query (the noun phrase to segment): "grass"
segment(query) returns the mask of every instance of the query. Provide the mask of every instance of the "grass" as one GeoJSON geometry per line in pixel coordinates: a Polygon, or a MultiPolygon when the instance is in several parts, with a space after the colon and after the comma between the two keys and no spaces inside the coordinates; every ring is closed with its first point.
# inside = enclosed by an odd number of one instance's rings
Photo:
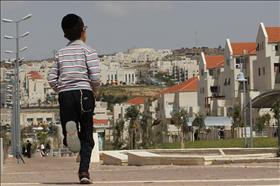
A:
{"type": "MultiPolygon", "coordinates": [[[[229,148],[240,147],[244,147],[244,139],[227,139],[225,140],[206,140],[196,141],[192,142],[188,141],[185,142],[185,148],[229,148]]],[[[253,147],[257,148],[264,147],[277,147],[277,138],[267,137],[257,137],[259,138],[254,138],[254,143],[253,147]]],[[[177,143],[170,143],[159,144],[154,148],[169,149],[176,149],[181,148],[179,142],[175,142],[177,143]]]]}

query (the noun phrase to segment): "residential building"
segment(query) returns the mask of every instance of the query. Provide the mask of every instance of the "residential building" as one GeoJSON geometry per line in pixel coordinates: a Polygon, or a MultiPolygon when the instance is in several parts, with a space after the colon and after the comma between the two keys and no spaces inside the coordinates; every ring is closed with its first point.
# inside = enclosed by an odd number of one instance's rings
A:
{"type": "Polygon", "coordinates": [[[22,108],[20,114],[20,123],[23,127],[30,126],[36,126],[47,125],[51,123],[56,123],[54,122],[58,121],[59,115],[58,117],[59,111],[58,113],[58,108],[22,108]]]}
{"type": "Polygon", "coordinates": [[[6,108],[1,108],[0,111],[0,126],[2,126],[11,125],[12,113],[12,109],[6,108]]]}
{"type": "Polygon", "coordinates": [[[44,84],[44,80],[40,74],[36,71],[32,71],[27,74],[26,75],[26,83],[25,87],[28,98],[27,100],[23,100],[27,102],[29,106],[39,106],[44,102],[46,97],[45,95],[44,84]]]}
{"type": "Polygon", "coordinates": [[[253,70],[252,65],[256,58],[256,43],[252,42],[231,42],[228,38],[226,41],[224,57],[224,82],[223,87],[225,99],[225,105],[227,108],[232,107],[235,105],[243,105],[243,97],[240,91],[244,89],[241,83],[237,81],[237,77],[241,71],[241,64],[245,69],[245,74],[244,72],[245,78],[249,79],[248,83],[253,90],[253,70]],[[244,64],[248,64],[245,67],[244,64]]]}
{"type": "Polygon", "coordinates": [[[101,83],[105,85],[108,84],[117,84],[115,85],[122,84],[130,85],[132,84],[136,84],[137,80],[137,72],[135,68],[124,68],[120,63],[114,62],[115,63],[104,64],[106,63],[101,63],[100,66],[101,71],[100,74],[101,83]]]}
{"type": "MultiPolygon", "coordinates": [[[[221,79],[222,79],[222,75],[224,63],[224,56],[222,55],[217,55],[213,56],[205,55],[202,51],[201,53],[199,63],[199,85],[198,98],[199,96],[198,102],[200,109],[201,112],[206,114],[207,115],[214,115],[215,111],[218,115],[224,115],[224,113],[217,113],[218,105],[214,110],[214,108],[210,106],[213,105],[213,102],[224,102],[224,97],[222,93],[220,85],[223,83],[221,79]]],[[[219,105],[222,106],[224,105],[219,105]]]]}
{"type": "Polygon", "coordinates": [[[172,61],[172,70],[170,75],[178,82],[182,82],[191,78],[194,77],[198,76],[198,67],[197,60],[193,60],[189,58],[185,58],[184,60],[176,61],[172,61]]]}
{"type": "Polygon", "coordinates": [[[254,64],[254,75],[255,89],[262,93],[269,90],[274,89],[280,89],[280,27],[267,27],[262,23],[260,23],[257,34],[256,41],[257,44],[256,49],[257,60],[254,64]]]}
{"type": "Polygon", "coordinates": [[[161,92],[160,93],[157,99],[158,99],[157,117],[159,121],[159,125],[155,126],[155,130],[158,131],[159,138],[158,139],[159,142],[168,142],[169,138],[169,129],[172,129],[171,125],[172,112],[177,111],[175,110],[186,109],[189,114],[189,116],[194,116],[194,114],[199,112],[198,101],[198,91],[197,93],[198,85],[198,77],[194,77],[179,84],[165,89],[161,92]]]}
{"type": "Polygon", "coordinates": [[[107,102],[96,101],[95,104],[95,109],[93,119],[93,123],[95,130],[98,134],[99,151],[104,149],[105,139],[110,139],[110,136],[112,136],[110,128],[111,128],[110,123],[111,118],[109,117],[107,107],[107,102]]]}

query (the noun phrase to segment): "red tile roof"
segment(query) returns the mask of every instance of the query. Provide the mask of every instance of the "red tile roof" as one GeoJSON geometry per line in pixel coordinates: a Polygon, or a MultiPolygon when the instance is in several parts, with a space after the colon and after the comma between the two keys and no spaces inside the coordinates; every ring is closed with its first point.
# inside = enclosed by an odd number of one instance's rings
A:
{"type": "Polygon", "coordinates": [[[197,92],[198,84],[198,78],[196,77],[194,77],[181,83],[177,85],[175,85],[171,87],[169,87],[160,92],[160,94],[168,93],[185,92],[197,92]]]}
{"type": "Polygon", "coordinates": [[[239,42],[241,43],[237,42],[239,43],[231,43],[231,46],[233,51],[233,55],[243,55],[246,50],[247,54],[251,54],[252,55],[256,54],[256,43],[254,42],[239,42]]]}
{"type": "Polygon", "coordinates": [[[28,73],[28,75],[32,80],[39,79],[43,79],[41,75],[38,73],[40,72],[32,71],[28,73]]]}
{"type": "Polygon", "coordinates": [[[108,124],[108,120],[106,119],[97,119],[93,118],[93,124],[96,125],[107,125],[108,124]]]}
{"type": "Polygon", "coordinates": [[[135,97],[135,98],[128,100],[127,103],[133,105],[137,105],[144,104],[144,102],[145,98],[143,97],[135,97]]]}
{"type": "Polygon", "coordinates": [[[268,35],[268,42],[279,42],[280,40],[280,27],[265,27],[266,31],[268,35]]]}
{"type": "Polygon", "coordinates": [[[222,67],[224,63],[224,56],[220,55],[211,56],[207,55],[205,57],[207,69],[217,68],[218,67],[222,67]]]}

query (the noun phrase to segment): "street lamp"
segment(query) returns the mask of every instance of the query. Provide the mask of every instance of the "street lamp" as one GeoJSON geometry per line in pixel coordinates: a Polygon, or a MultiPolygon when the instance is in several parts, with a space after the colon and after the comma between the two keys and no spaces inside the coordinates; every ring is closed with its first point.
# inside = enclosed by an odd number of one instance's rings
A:
{"type": "MultiPolygon", "coordinates": [[[[27,36],[31,33],[27,32],[23,33],[25,34],[19,35],[19,23],[32,17],[32,14],[29,14],[16,21],[9,19],[2,19],[2,22],[7,23],[15,23],[16,25],[16,37],[10,36],[5,35],[4,38],[7,39],[15,39],[16,41],[16,53],[15,51],[16,57],[14,67],[15,76],[14,81],[14,93],[13,97],[14,97],[13,107],[12,138],[12,152],[15,158],[16,157],[19,161],[19,158],[21,158],[23,162],[24,162],[21,156],[20,139],[20,111],[19,84],[19,62],[20,64],[19,52],[25,51],[28,48],[26,47],[19,49],[19,38],[22,38],[27,36]]],[[[12,54],[15,52],[11,51],[5,51],[5,53],[9,53],[12,54]]]]}
{"type": "Polygon", "coordinates": [[[243,59],[243,64],[241,62],[241,66],[240,73],[237,75],[237,79],[236,80],[241,83],[243,83],[243,104],[244,120],[244,131],[245,135],[244,139],[245,147],[247,147],[247,133],[246,126],[247,128],[246,123],[246,111],[245,113],[246,104],[245,99],[246,101],[246,82],[247,80],[244,75],[243,70],[243,66],[244,64],[245,66],[245,62],[243,59]]]}

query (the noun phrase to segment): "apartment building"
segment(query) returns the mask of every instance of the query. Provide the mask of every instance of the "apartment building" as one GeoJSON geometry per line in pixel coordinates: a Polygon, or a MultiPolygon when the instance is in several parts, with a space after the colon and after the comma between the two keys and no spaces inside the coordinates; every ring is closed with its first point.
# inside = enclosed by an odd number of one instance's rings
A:
{"type": "Polygon", "coordinates": [[[193,60],[189,58],[185,58],[184,60],[176,61],[172,61],[172,69],[171,74],[169,73],[177,82],[182,82],[191,78],[194,77],[198,76],[198,69],[197,60],[193,60]]]}
{"type": "Polygon", "coordinates": [[[24,127],[32,125],[35,126],[47,125],[50,123],[54,123],[57,121],[58,121],[59,116],[58,115],[58,109],[54,109],[46,108],[42,109],[34,108],[23,108],[21,109],[20,118],[20,124],[24,127]]]}
{"type": "Polygon", "coordinates": [[[108,84],[117,84],[115,85],[124,84],[129,85],[136,84],[137,80],[138,80],[137,75],[137,69],[133,68],[124,68],[120,63],[114,62],[115,63],[104,64],[106,63],[101,63],[100,66],[100,75],[101,83],[105,85],[108,84]]]}
{"type": "Polygon", "coordinates": [[[224,55],[214,55],[212,56],[206,55],[202,52],[201,51],[199,62],[199,77],[198,102],[200,109],[201,112],[206,114],[207,115],[216,115],[216,116],[225,114],[223,107],[224,107],[224,93],[222,89],[221,84],[224,83],[223,80],[224,55]]]}
{"type": "Polygon", "coordinates": [[[1,108],[0,111],[0,126],[2,126],[11,125],[12,109],[6,108],[1,108]]]}
{"type": "Polygon", "coordinates": [[[24,101],[28,102],[29,106],[39,106],[45,101],[46,95],[45,97],[44,84],[45,80],[42,77],[37,71],[32,71],[27,74],[26,75],[26,83],[25,88],[27,95],[28,99],[24,101]]]}
{"type": "Polygon", "coordinates": [[[95,108],[93,119],[93,123],[96,133],[97,131],[98,136],[99,150],[103,150],[104,148],[105,139],[111,140],[110,139],[112,135],[112,130],[110,130],[111,126],[110,127],[110,122],[111,118],[108,113],[107,106],[107,102],[96,101],[95,104],[96,107],[95,108]]]}
{"type": "Polygon", "coordinates": [[[174,133],[171,130],[175,129],[171,123],[172,113],[173,112],[180,109],[186,109],[190,116],[193,116],[194,114],[199,112],[198,99],[198,92],[197,94],[198,86],[198,79],[196,76],[177,85],[164,89],[159,95],[157,99],[158,101],[157,116],[156,116],[159,121],[159,124],[155,126],[155,131],[158,131],[159,138],[157,139],[161,142],[168,142],[171,134],[174,133]]]}
{"type": "Polygon", "coordinates": [[[267,27],[262,23],[259,24],[256,40],[257,45],[256,50],[257,59],[254,65],[254,75],[255,89],[261,92],[261,93],[273,89],[280,89],[280,27],[267,27]]]}
{"type": "Polygon", "coordinates": [[[224,56],[224,81],[222,89],[224,90],[225,102],[225,107],[231,107],[237,105],[243,104],[243,99],[242,101],[243,96],[241,94],[241,90],[243,90],[243,87],[241,83],[237,81],[237,77],[241,71],[241,65],[243,65],[243,69],[245,69],[244,74],[248,81],[246,89],[248,89],[248,84],[251,90],[253,87],[253,63],[256,59],[256,42],[231,42],[228,38],[226,41],[224,56]]]}

